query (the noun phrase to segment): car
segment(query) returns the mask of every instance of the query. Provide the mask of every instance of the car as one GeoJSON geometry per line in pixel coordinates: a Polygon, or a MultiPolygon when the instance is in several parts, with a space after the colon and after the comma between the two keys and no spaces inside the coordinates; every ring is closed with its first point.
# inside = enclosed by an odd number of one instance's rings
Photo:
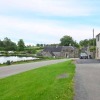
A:
{"type": "Polygon", "coordinates": [[[80,59],[88,59],[88,55],[85,53],[81,53],[80,55],[80,59]]]}

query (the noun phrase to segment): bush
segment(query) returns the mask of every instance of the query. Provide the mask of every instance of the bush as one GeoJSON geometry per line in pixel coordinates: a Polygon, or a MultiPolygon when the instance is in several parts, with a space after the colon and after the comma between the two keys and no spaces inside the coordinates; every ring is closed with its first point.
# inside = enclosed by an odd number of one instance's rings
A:
{"type": "Polygon", "coordinates": [[[90,52],[96,51],[96,47],[91,47],[90,50],[90,52]]]}
{"type": "Polygon", "coordinates": [[[11,63],[9,59],[6,63],[7,65],[11,65],[11,63]]]}

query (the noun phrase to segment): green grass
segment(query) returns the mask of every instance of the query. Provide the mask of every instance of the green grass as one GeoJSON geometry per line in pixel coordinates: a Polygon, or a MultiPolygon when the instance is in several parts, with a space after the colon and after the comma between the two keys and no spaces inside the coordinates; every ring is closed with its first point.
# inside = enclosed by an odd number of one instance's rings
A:
{"type": "Polygon", "coordinates": [[[19,74],[2,79],[0,79],[0,100],[73,100],[74,93],[73,84],[73,79],[75,71],[75,65],[71,62],[73,61],[66,61],[61,63],[50,65],[43,67],[39,68],[29,71],[19,74]],[[70,76],[68,78],[60,79],[56,78],[61,74],[64,74],[62,73],[66,73],[70,76]]]}

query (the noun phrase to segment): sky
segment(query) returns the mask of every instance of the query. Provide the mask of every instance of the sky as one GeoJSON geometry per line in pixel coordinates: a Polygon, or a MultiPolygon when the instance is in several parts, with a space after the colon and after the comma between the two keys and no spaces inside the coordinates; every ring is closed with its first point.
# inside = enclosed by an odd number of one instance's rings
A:
{"type": "Polygon", "coordinates": [[[75,41],[79,42],[80,40],[89,39],[93,37],[93,29],[94,27],[95,37],[100,31],[100,0],[0,0],[0,39],[2,40],[6,37],[10,38],[13,41],[17,43],[17,42],[19,39],[23,39],[26,44],[29,45],[34,45],[38,43],[41,44],[54,44],[60,43],[60,40],[63,36],[68,35],[72,37],[75,41]]]}

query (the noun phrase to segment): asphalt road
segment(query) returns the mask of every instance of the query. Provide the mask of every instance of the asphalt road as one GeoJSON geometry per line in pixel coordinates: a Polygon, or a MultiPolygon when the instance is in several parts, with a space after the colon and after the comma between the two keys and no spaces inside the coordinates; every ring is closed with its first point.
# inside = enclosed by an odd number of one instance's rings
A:
{"type": "MultiPolygon", "coordinates": [[[[94,60],[95,63],[94,64],[92,59],[91,62],[89,59],[89,64],[87,60],[86,62],[87,62],[86,64],[84,60],[83,62],[85,63],[79,64],[79,60],[78,59],[78,64],[76,64],[76,68],[75,83],[75,96],[74,100],[100,100],[100,63],[97,62],[97,64],[94,60]]],[[[82,63],[82,60],[81,61],[82,63]]]]}
{"type": "Polygon", "coordinates": [[[98,59],[99,60],[95,59],[77,59],[76,62],[78,64],[95,64],[100,63],[100,60],[98,59]]]}
{"type": "Polygon", "coordinates": [[[67,61],[67,59],[61,59],[57,60],[54,60],[44,61],[31,63],[23,64],[14,65],[2,67],[0,67],[0,78],[2,78],[12,75],[20,73],[26,71],[37,68],[48,65],[57,63],[67,61]]]}

